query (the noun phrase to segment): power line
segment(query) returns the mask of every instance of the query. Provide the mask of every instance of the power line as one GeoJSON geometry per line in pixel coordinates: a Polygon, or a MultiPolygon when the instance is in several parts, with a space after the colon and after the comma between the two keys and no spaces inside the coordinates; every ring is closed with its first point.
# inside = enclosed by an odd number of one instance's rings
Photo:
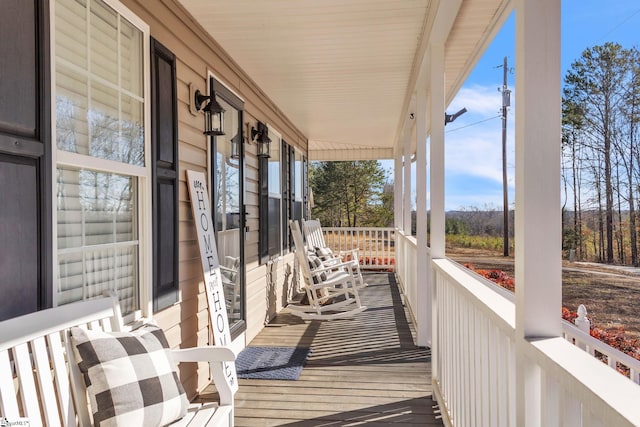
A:
{"type": "Polygon", "coordinates": [[[610,34],[614,32],[629,21],[631,19],[639,13],[640,13],[640,9],[639,9],[624,19],[605,34],[595,43],[599,43],[609,36],[610,34]]]}
{"type": "Polygon", "coordinates": [[[470,124],[446,131],[446,133],[449,133],[457,131],[466,128],[483,123],[497,118],[501,118],[502,116],[501,114],[496,116],[492,117],[476,122],[470,124]]]}

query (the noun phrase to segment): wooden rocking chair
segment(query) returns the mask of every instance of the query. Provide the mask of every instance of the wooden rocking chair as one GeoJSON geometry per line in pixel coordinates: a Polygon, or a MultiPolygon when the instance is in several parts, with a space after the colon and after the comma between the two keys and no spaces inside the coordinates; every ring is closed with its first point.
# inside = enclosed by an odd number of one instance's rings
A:
{"type": "Polygon", "coordinates": [[[323,266],[320,261],[310,257],[304,245],[301,231],[298,222],[290,219],[289,223],[296,248],[295,252],[302,275],[304,289],[310,305],[301,305],[289,304],[292,314],[296,315],[305,320],[329,320],[347,318],[364,311],[368,307],[362,306],[355,281],[351,262],[341,263],[343,265],[323,266]]]}
{"type": "Polygon", "coordinates": [[[338,265],[349,262],[358,288],[362,288],[368,286],[364,281],[361,271],[358,255],[358,248],[345,251],[335,252],[326,245],[320,222],[319,220],[306,220],[302,219],[302,225],[307,244],[308,251],[316,254],[321,260],[326,268],[327,267],[338,265]]]}

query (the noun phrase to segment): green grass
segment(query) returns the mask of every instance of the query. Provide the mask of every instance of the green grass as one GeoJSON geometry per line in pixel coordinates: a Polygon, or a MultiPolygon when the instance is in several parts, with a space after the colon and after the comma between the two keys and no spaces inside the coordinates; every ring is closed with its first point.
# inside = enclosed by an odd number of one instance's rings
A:
{"type": "MultiPolygon", "coordinates": [[[[446,236],[447,244],[454,247],[476,249],[496,251],[502,251],[503,247],[503,238],[495,236],[474,236],[459,234],[450,234],[446,236]]],[[[513,246],[513,240],[509,245],[513,246]]]]}

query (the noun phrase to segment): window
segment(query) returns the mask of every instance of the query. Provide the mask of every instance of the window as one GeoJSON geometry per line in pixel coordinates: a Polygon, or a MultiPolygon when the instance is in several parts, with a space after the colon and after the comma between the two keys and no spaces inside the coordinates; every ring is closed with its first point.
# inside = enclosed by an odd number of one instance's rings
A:
{"type": "Polygon", "coordinates": [[[287,178],[283,183],[283,227],[282,234],[285,245],[285,249],[293,249],[294,246],[288,225],[288,220],[295,220],[299,221],[303,218],[304,182],[304,158],[298,149],[283,142],[283,166],[284,174],[287,178]]]}
{"type": "Polygon", "coordinates": [[[291,219],[300,221],[304,215],[306,200],[306,161],[301,152],[285,142],[278,133],[269,128],[269,136],[271,140],[271,159],[259,158],[260,207],[259,216],[260,225],[259,248],[261,264],[269,260],[269,259],[293,248],[288,222],[291,219]]]}
{"type": "Polygon", "coordinates": [[[150,237],[143,224],[151,224],[149,210],[144,206],[150,206],[150,169],[147,158],[149,138],[147,122],[149,117],[147,70],[149,55],[149,27],[116,0],[58,0],[51,5],[55,11],[52,28],[55,45],[55,56],[52,61],[54,77],[53,115],[55,119],[54,133],[57,149],[54,154],[55,164],[54,222],[57,226],[57,288],[54,296],[58,305],[99,295],[105,290],[112,289],[117,292],[124,314],[133,314],[142,308],[141,285],[146,279],[144,266],[148,264],[148,245],[141,243],[150,237]]]}
{"type": "Polygon", "coordinates": [[[243,168],[244,155],[241,148],[243,139],[242,115],[244,107],[243,101],[219,82],[212,78],[209,85],[217,95],[217,101],[225,109],[224,120],[225,135],[215,136],[213,140],[212,159],[212,202],[218,253],[230,327],[233,335],[244,330],[244,229],[243,168]],[[235,154],[233,146],[241,147],[235,154]]]}

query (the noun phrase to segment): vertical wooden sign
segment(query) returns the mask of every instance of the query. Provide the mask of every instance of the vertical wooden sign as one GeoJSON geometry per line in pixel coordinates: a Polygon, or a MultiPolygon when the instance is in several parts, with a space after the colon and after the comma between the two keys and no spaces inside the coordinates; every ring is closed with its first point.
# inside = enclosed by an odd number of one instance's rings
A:
{"type": "MultiPolygon", "coordinates": [[[[207,299],[210,324],[213,331],[214,340],[216,345],[224,346],[231,344],[231,339],[226,304],[222,282],[216,245],[213,230],[213,224],[209,202],[209,198],[204,173],[187,170],[187,181],[195,226],[196,226],[207,299]]],[[[223,362],[225,376],[227,381],[235,392],[238,388],[236,371],[234,362],[223,362]]]]}

